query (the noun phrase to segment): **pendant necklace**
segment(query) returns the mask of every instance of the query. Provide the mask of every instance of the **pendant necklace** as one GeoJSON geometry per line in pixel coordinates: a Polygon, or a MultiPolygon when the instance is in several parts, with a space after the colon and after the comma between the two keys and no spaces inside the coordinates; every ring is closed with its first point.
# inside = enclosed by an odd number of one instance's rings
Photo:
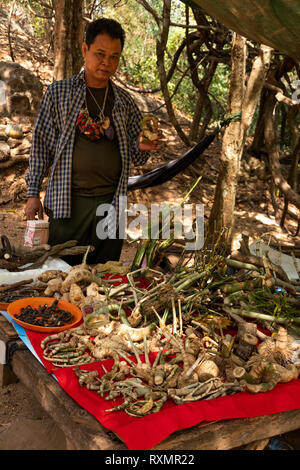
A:
{"type": "Polygon", "coordinates": [[[112,140],[114,136],[114,130],[111,124],[108,116],[105,116],[105,108],[108,95],[109,85],[106,87],[105,94],[103,104],[101,108],[94,95],[88,86],[86,86],[90,94],[93,99],[99,110],[98,118],[93,119],[91,118],[88,111],[87,100],[85,99],[86,108],[80,112],[77,121],[77,126],[82,133],[89,137],[92,141],[98,140],[104,135],[110,140],[112,140]]]}

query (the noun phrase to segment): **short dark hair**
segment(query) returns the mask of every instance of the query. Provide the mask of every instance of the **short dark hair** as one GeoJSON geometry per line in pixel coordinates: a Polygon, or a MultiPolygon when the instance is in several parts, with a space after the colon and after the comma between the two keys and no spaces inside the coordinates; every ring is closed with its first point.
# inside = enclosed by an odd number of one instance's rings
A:
{"type": "Polygon", "coordinates": [[[86,32],[86,36],[85,41],[88,47],[93,43],[97,35],[102,34],[106,34],[113,39],[120,39],[122,48],[123,50],[125,39],[125,33],[120,23],[112,19],[106,18],[101,18],[94,21],[88,25],[86,32]]]}

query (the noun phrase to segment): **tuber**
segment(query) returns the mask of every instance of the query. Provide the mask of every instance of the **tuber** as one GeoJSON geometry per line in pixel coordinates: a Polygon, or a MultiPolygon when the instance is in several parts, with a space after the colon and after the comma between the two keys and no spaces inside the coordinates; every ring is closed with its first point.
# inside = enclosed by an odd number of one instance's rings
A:
{"type": "Polygon", "coordinates": [[[76,283],[72,283],[70,287],[69,296],[70,302],[78,306],[79,306],[85,301],[85,297],[81,289],[76,283]]]}
{"type": "Polygon", "coordinates": [[[49,270],[44,272],[38,276],[38,281],[45,283],[47,283],[51,280],[59,277],[63,279],[64,279],[67,277],[67,273],[64,272],[60,270],[49,270]]]}
{"type": "Polygon", "coordinates": [[[58,277],[50,280],[49,281],[45,290],[44,293],[45,296],[52,296],[56,293],[60,293],[60,290],[62,286],[62,282],[63,282],[62,278],[58,277]]]}
{"type": "Polygon", "coordinates": [[[72,284],[77,284],[81,282],[86,282],[88,283],[92,282],[92,278],[93,276],[90,270],[86,268],[82,268],[81,266],[70,270],[65,280],[63,281],[61,291],[62,293],[69,292],[72,284]]]}

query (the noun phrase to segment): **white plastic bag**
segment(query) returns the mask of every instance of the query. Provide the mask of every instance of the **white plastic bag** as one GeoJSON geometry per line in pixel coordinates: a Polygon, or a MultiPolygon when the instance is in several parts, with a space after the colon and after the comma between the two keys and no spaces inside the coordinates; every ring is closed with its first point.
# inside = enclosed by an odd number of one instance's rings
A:
{"type": "Polygon", "coordinates": [[[5,284],[13,284],[20,281],[26,280],[33,279],[34,283],[36,281],[39,275],[46,271],[51,270],[60,270],[66,273],[71,267],[70,265],[59,258],[52,258],[50,256],[41,268],[17,272],[10,272],[4,269],[0,269],[0,285],[5,284]]]}
{"type": "Polygon", "coordinates": [[[300,279],[298,273],[300,270],[300,259],[296,259],[296,267],[295,265],[293,257],[280,252],[271,248],[266,244],[258,240],[255,241],[249,246],[251,254],[256,255],[261,257],[263,253],[268,253],[269,258],[274,265],[279,266],[284,270],[290,280],[294,280],[296,281],[300,279]]]}

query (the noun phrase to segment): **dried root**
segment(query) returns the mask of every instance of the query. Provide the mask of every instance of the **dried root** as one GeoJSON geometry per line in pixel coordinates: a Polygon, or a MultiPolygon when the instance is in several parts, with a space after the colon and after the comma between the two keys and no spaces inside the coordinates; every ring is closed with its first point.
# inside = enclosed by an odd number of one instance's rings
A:
{"type": "Polygon", "coordinates": [[[58,291],[59,292],[62,286],[63,280],[60,276],[59,278],[55,278],[48,281],[47,287],[44,292],[44,294],[47,298],[47,296],[51,297],[55,295],[58,291]]]}
{"type": "Polygon", "coordinates": [[[83,304],[85,300],[85,297],[81,289],[76,283],[72,283],[70,286],[69,292],[69,296],[70,302],[77,306],[79,306],[83,304]]]}
{"type": "Polygon", "coordinates": [[[270,338],[268,338],[259,345],[257,349],[260,356],[268,360],[282,365],[286,365],[291,363],[294,350],[293,346],[294,340],[291,336],[289,336],[286,329],[282,327],[280,327],[277,334],[270,338]]]}
{"type": "Polygon", "coordinates": [[[58,270],[48,270],[38,276],[38,281],[45,283],[47,283],[52,280],[54,279],[61,278],[63,281],[67,276],[67,274],[65,272],[58,270]]]}
{"type": "MultiPolygon", "coordinates": [[[[124,313],[119,302],[111,303],[98,309],[98,313],[105,312],[106,322],[94,323],[86,321],[82,327],[45,338],[41,345],[46,359],[61,367],[75,365],[74,372],[78,378],[80,385],[96,392],[109,401],[122,397],[122,404],[106,410],[108,412],[122,410],[131,416],[140,417],[159,411],[168,398],[179,404],[210,399],[241,391],[256,393],[271,390],[278,383],[285,383],[298,377],[298,369],[291,361],[297,347],[284,328],[279,329],[278,334],[259,343],[258,331],[249,324],[240,327],[237,336],[224,335],[205,327],[204,332],[181,323],[179,329],[173,314],[173,325],[166,325],[165,318],[160,316],[156,308],[151,309],[159,320],[159,327],[153,330],[153,324],[145,327],[138,327],[144,316],[144,307],[150,307],[144,301],[137,302],[130,316],[130,320],[127,324],[120,318],[124,313]],[[108,372],[103,366],[104,374],[84,370],[76,366],[87,362],[100,361],[113,358],[113,367],[108,372]],[[154,361],[149,359],[152,352],[156,353],[154,361]]],[[[83,291],[82,284],[72,283],[73,290],[69,292],[73,302],[81,302],[83,291]]],[[[90,282],[86,287],[86,293],[95,296],[100,295],[98,283],[90,282]]]]}

